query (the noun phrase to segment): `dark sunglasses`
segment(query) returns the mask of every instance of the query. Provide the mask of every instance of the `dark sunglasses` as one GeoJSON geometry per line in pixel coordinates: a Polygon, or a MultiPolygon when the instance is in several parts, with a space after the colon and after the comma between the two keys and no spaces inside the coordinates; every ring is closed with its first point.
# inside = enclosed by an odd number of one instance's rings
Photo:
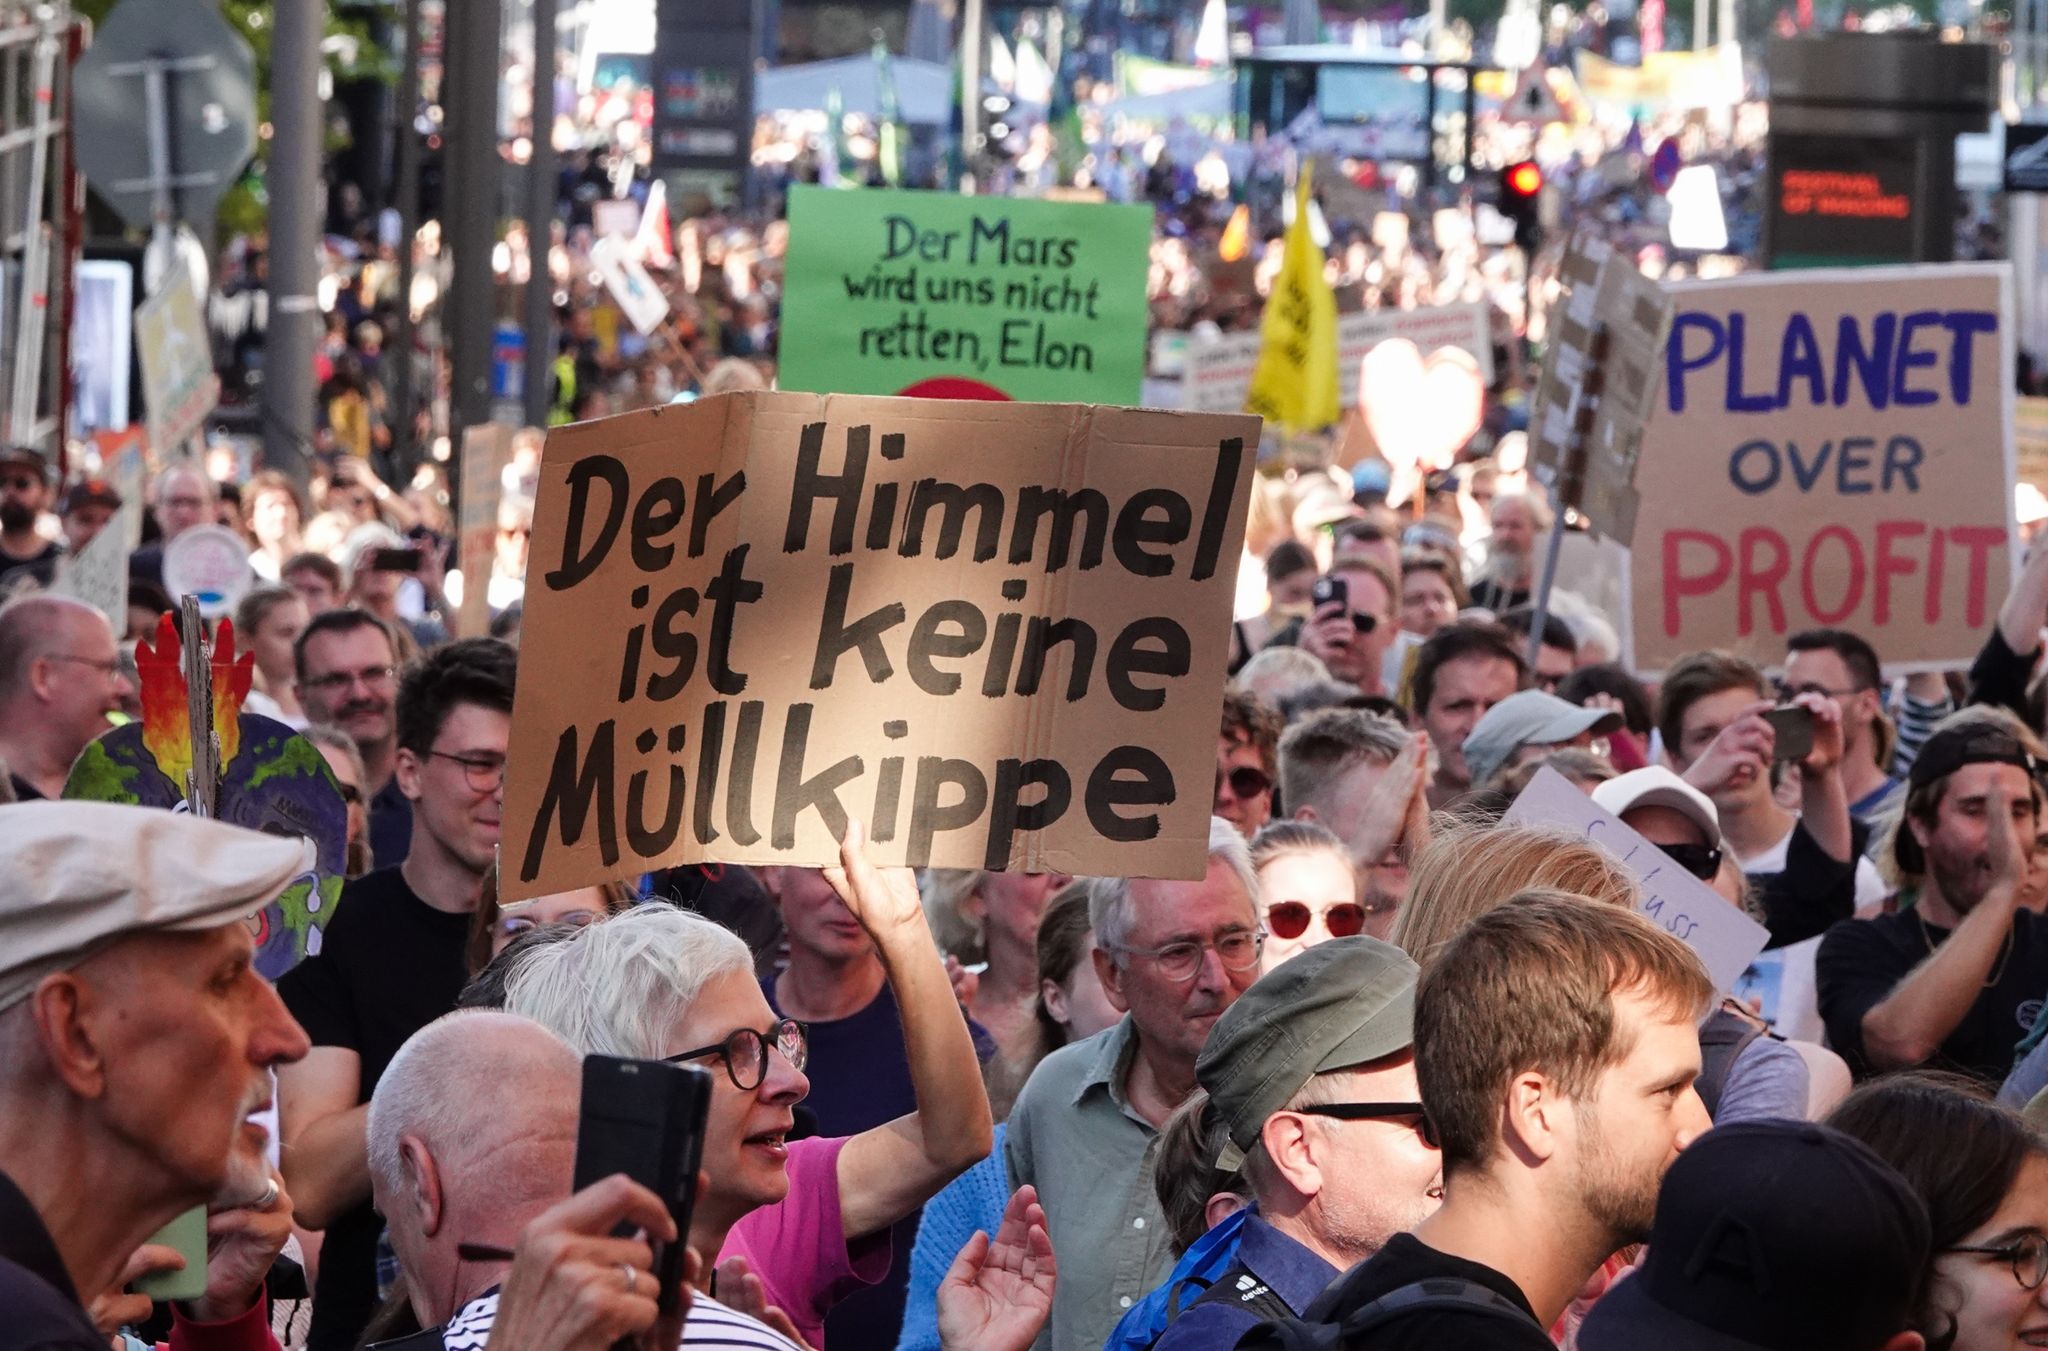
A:
{"type": "Polygon", "coordinates": [[[1218,792],[1227,781],[1234,796],[1240,800],[1255,798],[1268,792],[1273,784],[1271,778],[1257,767],[1245,765],[1233,768],[1227,774],[1219,770],[1215,781],[1218,792]]]}
{"type": "Polygon", "coordinates": [[[1310,1105],[1296,1109],[1302,1114],[1351,1121],[1423,1116],[1425,1110],[1421,1102],[1353,1102],[1310,1105]]]}
{"type": "Polygon", "coordinates": [[[340,795],[345,804],[350,806],[359,805],[363,800],[363,794],[361,789],[355,785],[347,783],[337,783],[340,795]]]}
{"type": "Polygon", "coordinates": [[[1710,881],[1717,875],[1721,865],[1722,851],[1717,845],[1689,844],[1669,844],[1657,846],[1675,863],[1688,873],[1701,881],[1710,881]]]}
{"type": "MultiPolygon", "coordinates": [[[[1275,937],[1291,940],[1306,934],[1315,913],[1303,902],[1287,901],[1269,905],[1266,914],[1268,931],[1275,937]]],[[[1363,931],[1367,911],[1357,903],[1338,903],[1322,913],[1330,936],[1339,938],[1354,936],[1363,931]]]]}
{"type": "Polygon", "coordinates": [[[25,490],[36,486],[44,481],[38,476],[27,474],[0,474],[0,488],[19,490],[25,490]]]}

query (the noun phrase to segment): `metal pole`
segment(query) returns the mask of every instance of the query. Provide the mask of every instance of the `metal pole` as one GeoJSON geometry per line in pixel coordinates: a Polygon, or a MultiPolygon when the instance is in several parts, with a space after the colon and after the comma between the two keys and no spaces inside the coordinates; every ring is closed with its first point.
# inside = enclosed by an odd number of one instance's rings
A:
{"type": "Polygon", "coordinates": [[[971,180],[976,179],[981,147],[981,133],[983,64],[987,43],[983,17],[983,0],[964,0],[960,54],[961,86],[961,154],[966,177],[971,180]]]}
{"type": "Polygon", "coordinates": [[[415,333],[411,300],[415,277],[414,245],[419,226],[420,200],[420,150],[417,122],[421,91],[420,50],[422,39],[421,0],[406,0],[404,9],[403,58],[394,123],[396,158],[395,206],[399,219],[399,302],[392,345],[397,361],[386,364],[395,426],[394,445],[408,478],[422,457],[415,432],[417,420],[415,333]]]}
{"type": "Polygon", "coordinates": [[[271,60],[273,133],[266,170],[269,203],[268,283],[270,303],[263,372],[264,444],[266,466],[282,471],[304,491],[309,477],[306,449],[311,443],[315,398],[313,360],[320,324],[316,294],[320,218],[321,114],[319,90],[322,5],[318,0],[275,0],[271,60]]]}
{"type": "MultiPolygon", "coordinates": [[[[499,54],[502,37],[502,0],[463,0],[448,7],[447,74],[442,87],[448,125],[445,160],[445,239],[452,252],[452,272],[443,325],[451,359],[449,445],[460,448],[465,428],[490,420],[490,369],[494,311],[494,279],[491,260],[499,202],[500,174],[496,120],[499,54]]],[[[460,454],[450,454],[451,490],[459,492],[460,454]]]]}
{"type": "Polygon", "coordinates": [[[524,324],[526,336],[524,383],[525,418],[529,425],[545,428],[551,402],[549,383],[554,348],[552,290],[549,260],[557,195],[555,157],[552,144],[554,109],[554,75],[558,38],[556,0],[532,0],[533,49],[533,131],[525,215],[529,234],[530,275],[525,294],[524,324]]]}

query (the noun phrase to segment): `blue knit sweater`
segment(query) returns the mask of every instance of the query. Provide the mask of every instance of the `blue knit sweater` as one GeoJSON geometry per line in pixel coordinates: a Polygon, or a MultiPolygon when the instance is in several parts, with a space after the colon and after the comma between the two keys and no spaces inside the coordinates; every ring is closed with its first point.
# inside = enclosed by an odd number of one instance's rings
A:
{"type": "Polygon", "coordinates": [[[940,1351],[936,1306],[937,1290],[956,1257],[978,1229],[993,1236],[999,1227],[1011,1192],[1004,1156],[1005,1122],[996,1125],[991,1155],[959,1176],[926,1204],[911,1255],[910,1280],[897,1351],[940,1351]]]}

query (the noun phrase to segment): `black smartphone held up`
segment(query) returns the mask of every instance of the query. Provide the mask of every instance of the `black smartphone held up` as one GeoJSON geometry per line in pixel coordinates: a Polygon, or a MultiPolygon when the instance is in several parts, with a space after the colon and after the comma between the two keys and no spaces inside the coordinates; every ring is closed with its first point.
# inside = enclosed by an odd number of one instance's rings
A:
{"type": "Polygon", "coordinates": [[[370,570],[412,573],[418,572],[423,562],[423,550],[416,548],[379,548],[373,551],[370,562],[370,570]]]}
{"type": "Polygon", "coordinates": [[[1313,614],[1333,604],[1348,611],[1348,585],[1345,579],[1339,576],[1322,576],[1313,583],[1310,597],[1313,614]]]}
{"type": "Polygon", "coordinates": [[[1763,715],[1773,729],[1775,740],[1773,761],[1782,763],[1804,760],[1813,750],[1815,731],[1815,716],[1811,709],[1799,705],[1787,704],[1773,708],[1763,715]]]}
{"type": "Polygon", "coordinates": [[[659,1305],[664,1316],[674,1313],[679,1296],[711,1091],[711,1076],[703,1069],[664,1062],[591,1055],[583,1061],[582,1093],[573,1186],[577,1191],[620,1172],[662,1197],[680,1235],[676,1242],[654,1245],[654,1269],[660,1287],[659,1305]]]}

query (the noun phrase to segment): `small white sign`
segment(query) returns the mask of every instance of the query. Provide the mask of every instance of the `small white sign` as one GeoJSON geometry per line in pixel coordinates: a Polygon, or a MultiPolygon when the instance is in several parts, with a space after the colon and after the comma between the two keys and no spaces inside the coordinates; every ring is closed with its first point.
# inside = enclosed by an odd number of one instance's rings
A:
{"type": "Polygon", "coordinates": [[[597,240],[591,249],[591,259],[599,270],[611,295],[637,331],[644,336],[653,334],[666,319],[670,311],[669,301],[619,237],[610,236],[597,240]]]}
{"type": "Polygon", "coordinates": [[[1768,940],[1768,931],[1691,874],[1554,770],[1541,768],[1502,818],[1502,824],[1553,827],[1583,836],[1620,860],[1639,884],[1643,896],[1638,911],[1689,945],[1704,963],[1718,992],[1731,991],[1768,940]]]}
{"type": "Polygon", "coordinates": [[[233,530],[219,525],[198,525],[181,532],[164,548],[163,573],[166,590],[175,604],[184,594],[196,597],[202,614],[210,619],[231,613],[254,583],[247,546],[233,530]]]}

